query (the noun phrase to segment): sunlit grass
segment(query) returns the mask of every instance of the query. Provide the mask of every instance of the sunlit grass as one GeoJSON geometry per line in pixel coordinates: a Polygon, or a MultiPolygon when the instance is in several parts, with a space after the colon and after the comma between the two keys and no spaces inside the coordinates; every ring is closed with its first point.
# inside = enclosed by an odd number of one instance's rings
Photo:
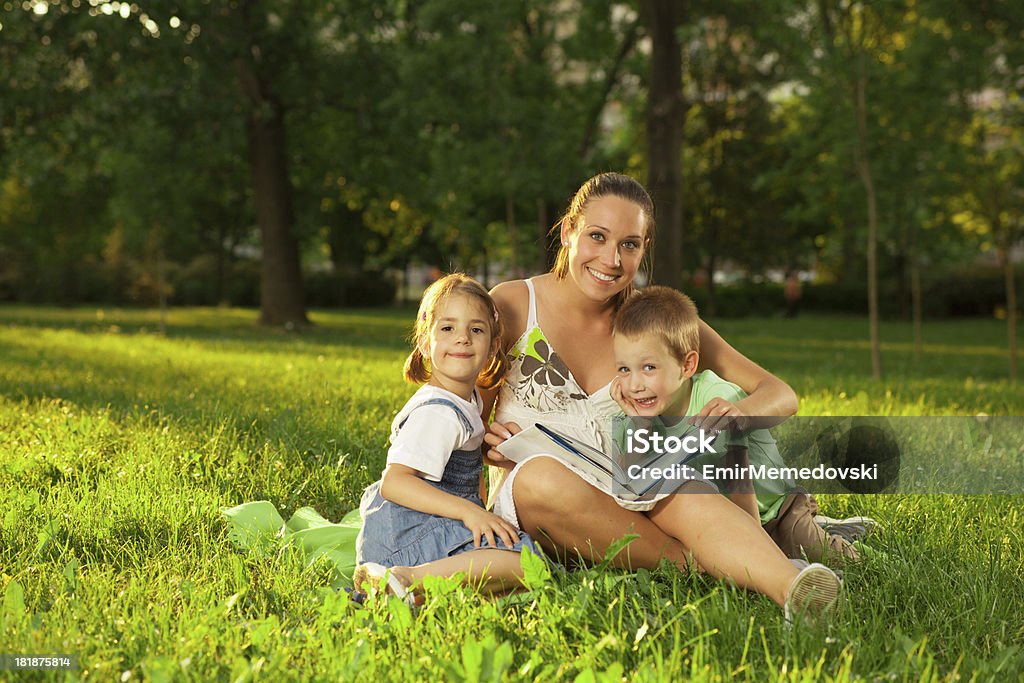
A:
{"type": "MultiPolygon", "coordinates": [[[[411,312],[314,312],[315,328],[300,334],[257,329],[254,311],[231,309],[171,310],[162,331],[157,311],[0,307],[0,501],[1,653],[77,653],[87,678],[218,679],[222,678],[409,680],[528,678],[597,680],[740,679],[752,680],[947,679],[1014,680],[1024,671],[1022,496],[828,496],[822,505],[830,515],[871,514],[888,525],[871,543],[887,554],[845,571],[848,602],[830,634],[785,629],[779,610],[766,599],[667,568],[627,575],[604,567],[562,575],[533,570],[534,592],[493,603],[449,582],[433,582],[426,607],[414,616],[397,602],[364,609],[325,589],[330,571],[288,550],[263,556],[241,554],[229,543],[219,508],[267,498],[287,514],[307,504],[334,520],[356,505],[361,489],[380,474],[390,418],[414,388],[400,380],[411,312]]],[[[886,380],[871,381],[865,322],[851,317],[721,321],[715,325],[730,342],[795,385],[804,415],[1024,415],[1024,395],[1006,381],[1005,329],[996,321],[948,321],[926,325],[924,355],[914,359],[909,325],[889,322],[882,327],[886,380]]]]}

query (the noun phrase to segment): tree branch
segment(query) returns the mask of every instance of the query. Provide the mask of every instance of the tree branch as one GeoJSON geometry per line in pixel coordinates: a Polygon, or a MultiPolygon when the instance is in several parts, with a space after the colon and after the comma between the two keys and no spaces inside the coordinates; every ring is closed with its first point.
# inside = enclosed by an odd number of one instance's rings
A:
{"type": "Polygon", "coordinates": [[[601,114],[606,105],[612,91],[618,80],[623,64],[635,45],[639,29],[640,21],[639,16],[629,26],[623,38],[610,70],[607,72],[600,96],[595,103],[588,116],[587,123],[579,150],[579,156],[582,160],[589,155],[596,136],[601,114]]]}

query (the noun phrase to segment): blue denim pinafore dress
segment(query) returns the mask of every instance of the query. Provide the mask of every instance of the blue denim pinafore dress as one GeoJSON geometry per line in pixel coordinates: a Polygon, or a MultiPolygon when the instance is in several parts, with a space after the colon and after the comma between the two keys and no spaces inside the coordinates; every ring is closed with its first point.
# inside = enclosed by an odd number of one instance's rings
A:
{"type": "MultiPolygon", "coordinates": [[[[428,514],[393,503],[381,497],[379,480],[365,490],[360,503],[363,526],[357,541],[357,559],[358,563],[375,562],[387,567],[419,565],[475,549],[472,532],[459,520],[428,514]]],[[[440,481],[427,483],[443,491],[469,500],[482,507],[483,503],[479,495],[479,484],[482,463],[480,450],[453,450],[440,481]]],[[[420,405],[445,405],[455,412],[468,432],[472,432],[471,423],[453,401],[442,398],[433,398],[420,405]]],[[[510,549],[499,540],[498,548],[517,551],[528,548],[536,554],[540,554],[527,533],[519,531],[519,541],[510,549]]],[[[481,537],[481,547],[489,547],[486,537],[481,537]]]]}

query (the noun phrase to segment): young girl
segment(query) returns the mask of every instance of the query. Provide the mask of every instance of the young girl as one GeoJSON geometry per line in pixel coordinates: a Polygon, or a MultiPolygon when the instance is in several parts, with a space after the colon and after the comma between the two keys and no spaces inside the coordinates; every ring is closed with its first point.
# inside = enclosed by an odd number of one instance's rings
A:
{"type": "Polygon", "coordinates": [[[462,572],[466,580],[489,592],[503,592],[516,587],[521,579],[519,552],[525,548],[537,551],[528,535],[484,508],[480,495],[482,476],[481,446],[485,429],[481,417],[482,402],[474,386],[497,387],[506,372],[506,358],[500,350],[501,327],[496,306],[481,284],[458,272],[435,281],[423,295],[413,333],[414,349],[404,364],[405,379],[423,384],[393,420],[390,446],[382,478],[364,491],[360,507],[364,525],[357,541],[358,566],[353,577],[356,590],[382,588],[412,602],[414,586],[425,576],[449,576],[462,572]]]}

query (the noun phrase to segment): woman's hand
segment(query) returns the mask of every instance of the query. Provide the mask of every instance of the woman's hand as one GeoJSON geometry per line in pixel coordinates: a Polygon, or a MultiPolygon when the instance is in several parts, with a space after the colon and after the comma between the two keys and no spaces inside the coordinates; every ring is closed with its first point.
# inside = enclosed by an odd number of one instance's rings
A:
{"type": "Polygon", "coordinates": [[[515,527],[501,517],[475,505],[462,516],[461,521],[473,534],[475,548],[481,548],[480,537],[486,537],[491,548],[499,549],[496,538],[500,539],[508,549],[512,549],[518,537],[518,532],[515,527]]]}
{"type": "Polygon", "coordinates": [[[632,401],[625,398],[620,380],[621,376],[616,376],[611,383],[610,394],[613,399],[618,404],[620,408],[627,416],[634,417],[638,417],[639,413],[632,401]]]}
{"type": "Polygon", "coordinates": [[[691,424],[708,431],[722,431],[727,430],[742,431],[748,429],[749,417],[737,404],[716,396],[706,403],[696,415],[690,419],[691,424]]]}
{"type": "Polygon", "coordinates": [[[496,447],[518,432],[522,431],[519,425],[513,422],[505,423],[492,422],[488,431],[484,436],[484,440],[489,448],[485,453],[485,457],[488,463],[495,466],[510,470],[515,466],[514,462],[504,457],[501,453],[496,450],[496,447]]]}

